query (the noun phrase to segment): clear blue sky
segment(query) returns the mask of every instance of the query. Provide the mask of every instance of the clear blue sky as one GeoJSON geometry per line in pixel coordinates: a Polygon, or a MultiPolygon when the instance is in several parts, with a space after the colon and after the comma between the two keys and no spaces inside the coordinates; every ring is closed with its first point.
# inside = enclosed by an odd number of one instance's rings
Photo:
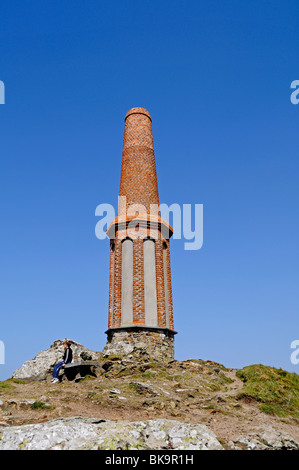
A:
{"type": "Polygon", "coordinates": [[[204,244],[200,251],[184,251],[184,240],[173,240],[171,247],[172,276],[177,359],[197,358],[210,359],[233,368],[258,362],[298,372],[299,367],[290,363],[290,342],[299,338],[298,323],[299,290],[298,247],[299,106],[290,103],[290,83],[299,78],[299,0],[157,1],[18,1],[1,1],[0,14],[0,78],[6,86],[6,104],[0,106],[1,193],[0,272],[0,339],[5,343],[6,365],[0,365],[0,379],[6,379],[24,362],[50,346],[54,340],[69,337],[94,350],[101,350],[105,346],[108,311],[109,240],[99,241],[95,235],[95,207],[104,202],[116,205],[119,187],[124,118],[130,107],[143,106],[152,114],[160,199],[164,203],[204,204],[204,244]]]}

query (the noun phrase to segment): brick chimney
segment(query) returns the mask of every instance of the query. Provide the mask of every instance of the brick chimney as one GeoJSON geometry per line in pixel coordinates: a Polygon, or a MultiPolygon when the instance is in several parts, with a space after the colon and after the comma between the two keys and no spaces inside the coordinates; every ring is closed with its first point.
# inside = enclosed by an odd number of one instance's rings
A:
{"type": "Polygon", "coordinates": [[[106,230],[110,240],[110,276],[107,344],[103,351],[105,355],[116,354],[166,362],[174,359],[174,332],[169,242],[173,229],[160,216],[157,178],[152,131],[152,120],[148,111],[139,107],[130,109],[126,115],[125,119],[118,215],[106,230]]]}

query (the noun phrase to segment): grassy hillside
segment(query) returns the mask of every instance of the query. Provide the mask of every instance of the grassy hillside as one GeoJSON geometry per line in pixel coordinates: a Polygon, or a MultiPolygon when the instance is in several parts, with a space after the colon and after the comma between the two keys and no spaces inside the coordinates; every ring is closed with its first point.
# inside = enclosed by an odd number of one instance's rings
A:
{"type": "Polygon", "coordinates": [[[266,413],[284,417],[290,415],[299,419],[299,376],[295,373],[290,373],[283,370],[258,364],[245,367],[241,370],[237,370],[236,374],[243,382],[243,388],[237,397],[242,398],[249,397],[261,402],[260,409],[266,413]]]}

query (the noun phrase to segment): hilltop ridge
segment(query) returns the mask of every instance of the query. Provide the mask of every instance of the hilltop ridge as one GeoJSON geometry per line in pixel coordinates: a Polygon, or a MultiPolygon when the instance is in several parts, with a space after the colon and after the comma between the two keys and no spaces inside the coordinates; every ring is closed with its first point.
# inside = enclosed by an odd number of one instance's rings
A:
{"type": "Polygon", "coordinates": [[[70,382],[64,377],[61,383],[52,385],[50,372],[43,381],[26,381],[15,378],[0,382],[0,430],[16,426],[49,422],[55,419],[78,417],[115,421],[125,421],[134,422],[160,419],[178,421],[186,425],[203,425],[214,434],[225,449],[267,447],[265,438],[260,437],[266,433],[282,446],[282,442],[292,441],[294,446],[299,449],[299,375],[263,365],[251,365],[238,370],[229,368],[215,362],[198,359],[171,362],[167,365],[149,361],[144,362],[132,360],[115,355],[104,358],[99,355],[93,374],[82,377],[78,376],[70,382]]]}

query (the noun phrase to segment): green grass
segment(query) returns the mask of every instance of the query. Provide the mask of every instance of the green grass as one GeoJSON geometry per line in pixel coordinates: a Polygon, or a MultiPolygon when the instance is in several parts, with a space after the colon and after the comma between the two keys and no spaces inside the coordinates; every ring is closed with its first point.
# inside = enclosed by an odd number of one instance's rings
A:
{"type": "Polygon", "coordinates": [[[136,371],[133,371],[129,369],[125,369],[123,370],[118,371],[120,372],[116,372],[115,377],[118,378],[129,376],[137,376],[136,371]]]}
{"type": "Polygon", "coordinates": [[[289,414],[284,410],[284,408],[279,405],[267,403],[263,403],[265,404],[260,405],[260,410],[267,414],[274,415],[276,415],[280,417],[285,417],[289,414]]]}
{"type": "Polygon", "coordinates": [[[112,354],[114,355],[109,355],[108,357],[103,360],[107,361],[118,361],[123,359],[124,358],[120,355],[112,354]]]}
{"type": "Polygon", "coordinates": [[[299,376],[295,373],[291,373],[284,370],[258,364],[245,367],[236,373],[237,377],[241,379],[244,383],[242,391],[238,395],[239,399],[249,397],[254,399],[261,403],[260,409],[267,414],[274,414],[281,417],[289,415],[299,419],[299,376]]]}
{"type": "Polygon", "coordinates": [[[8,381],[0,381],[0,390],[3,389],[3,390],[7,389],[11,389],[16,388],[8,381]]]}
{"type": "Polygon", "coordinates": [[[151,379],[156,377],[154,376],[157,375],[152,372],[148,371],[143,373],[140,375],[140,377],[145,378],[151,379]]]}
{"type": "Polygon", "coordinates": [[[9,380],[8,378],[6,382],[16,384],[27,384],[30,382],[18,379],[10,378],[9,380]]]}
{"type": "Polygon", "coordinates": [[[138,386],[138,384],[134,382],[133,382],[129,383],[129,385],[130,389],[137,390],[138,386]]]}
{"type": "Polygon", "coordinates": [[[230,384],[234,382],[234,380],[233,380],[229,377],[226,376],[222,373],[220,373],[219,376],[219,380],[223,383],[230,384]]]}
{"type": "Polygon", "coordinates": [[[35,401],[31,406],[32,406],[32,409],[37,410],[42,410],[49,409],[47,410],[54,408],[49,405],[47,405],[43,402],[39,401],[35,401]]]}
{"type": "Polygon", "coordinates": [[[86,376],[80,378],[82,382],[83,381],[94,380],[97,378],[89,374],[84,375],[86,376]]]}
{"type": "Polygon", "coordinates": [[[13,389],[15,388],[13,384],[25,384],[29,383],[18,379],[13,379],[11,378],[4,381],[0,381],[0,389],[1,391],[5,391],[5,389],[13,389]]]}

